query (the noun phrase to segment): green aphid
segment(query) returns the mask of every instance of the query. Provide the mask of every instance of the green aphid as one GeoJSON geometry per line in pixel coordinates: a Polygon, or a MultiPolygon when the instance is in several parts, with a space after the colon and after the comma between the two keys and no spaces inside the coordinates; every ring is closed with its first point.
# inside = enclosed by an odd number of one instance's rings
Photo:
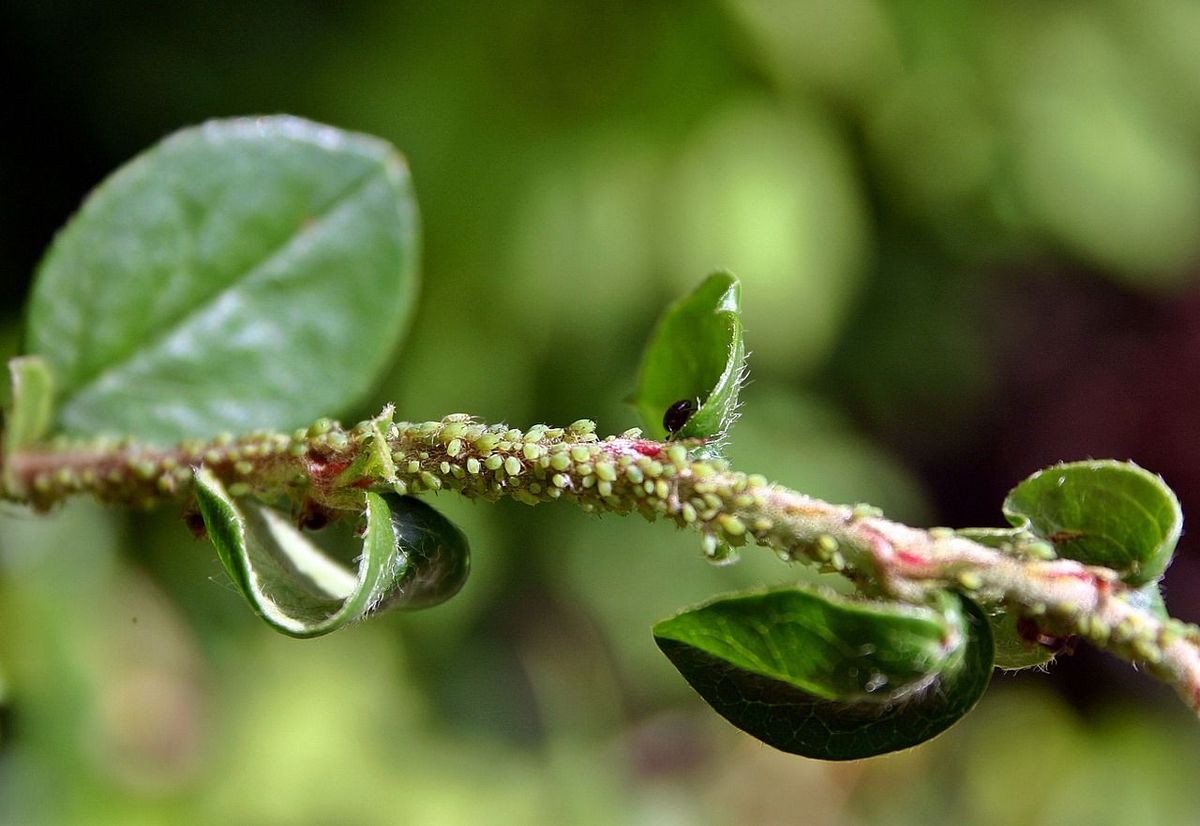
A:
{"type": "Polygon", "coordinates": [[[570,424],[567,428],[569,432],[575,435],[586,435],[594,433],[596,429],[596,425],[594,421],[586,419],[581,419],[570,424]]]}
{"type": "Polygon", "coordinates": [[[454,422],[443,426],[439,434],[439,438],[442,442],[447,444],[463,436],[467,428],[465,424],[458,422],[454,422]]]}
{"type": "Polygon", "coordinates": [[[576,462],[587,462],[591,457],[591,452],[588,448],[581,446],[575,446],[570,449],[570,457],[576,462]]]}
{"type": "Polygon", "coordinates": [[[485,433],[474,441],[473,445],[476,450],[481,453],[489,453],[494,450],[500,441],[499,436],[493,433],[485,433]]]}

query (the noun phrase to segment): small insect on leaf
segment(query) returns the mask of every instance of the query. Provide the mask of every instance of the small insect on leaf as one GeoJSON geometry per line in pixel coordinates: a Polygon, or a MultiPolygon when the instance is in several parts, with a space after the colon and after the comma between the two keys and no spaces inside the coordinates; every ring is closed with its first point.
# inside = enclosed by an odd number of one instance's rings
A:
{"type": "Polygon", "coordinates": [[[694,290],[669,306],[658,322],[644,352],[633,402],[639,412],[644,432],[653,440],[705,439],[714,445],[725,437],[736,418],[738,396],[745,373],[745,352],[740,315],[739,282],[729,273],[716,273],[706,279],[694,290]]]}
{"type": "Polygon", "coordinates": [[[664,413],[663,420],[663,427],[671,438],[680,430],[681,430],[691,417],[697,411],[699,406],[696,401],[689,399],[682,399],[671,404],[664,413]]]}

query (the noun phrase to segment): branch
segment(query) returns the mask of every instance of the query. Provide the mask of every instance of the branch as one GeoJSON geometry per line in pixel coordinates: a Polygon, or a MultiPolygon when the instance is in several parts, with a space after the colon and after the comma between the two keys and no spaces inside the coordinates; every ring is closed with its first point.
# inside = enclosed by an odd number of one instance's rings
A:
{"type": "Polygon", "coordinates": [[[205,465],[237,496],[289,497],[302,513],[357,514],[366,487],[415,494],[446,489],[474,498],[512,498],[531,505],[552,500],[571,501],[589,513],[639,513],[651,520],[663,517],[701,533],[706,551],[750,541],[771,548],[784,560],[807,561],[853,579],[865,594],[898,601],[923,604],[932,591],[947,587],[967,593],[986,608],[1001,608],[1033,620],[1047,633],[1079,636],[1173,685],[1190,708],[1200,713],[1200,627],[1161,617],[1141,605],[1114,571],[1046,555],[1045,546],[990,548],[943,528],[915,529],[884,519],[875,508],[833,505],[729,468],[722,462],[692,459],[691,443],[646,441],[637,430],[599,440],[593,422],[582,420],[564,428],[537,425],[524,432],[501,425],[484,425],[461,413],[425,423],[392,423],[390,407],[380,416],[347,430],[326,419],[290,435],[266,432],[160,448],[130,441],[55,442],[21,450],[3,459],[1,497],[46,510],[72,494],[90,494],[105,502],[148,507],[171,501],[190,504],[193,468],[205,465]]]}

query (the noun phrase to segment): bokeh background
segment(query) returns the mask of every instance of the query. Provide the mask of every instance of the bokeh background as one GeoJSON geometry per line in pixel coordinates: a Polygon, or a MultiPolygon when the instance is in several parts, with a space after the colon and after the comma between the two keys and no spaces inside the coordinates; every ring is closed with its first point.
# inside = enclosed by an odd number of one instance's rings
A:
{"type": "MultiPolygon", "coordinates": [[[[1164,475],[1191,514],[1200,509],[1200,6],[1192,0],[905,0],[693,0],[479,3],[4,0],[0,8],[0,63],[8,125],[0,131],[0,355],[19,348],[21,306],[41,251],[92,185],[172,129],[220,115],[289,112],[389,138],[409,156],[425,221],[425,285],[416,327],[374,397],[336,415],[361,418],[391,399],[410,420],[463,411],[521,426],[593,417],[607,433],[636,424],[623,399],[632,388],[640,345],[664,303],[719,266],[741,275],[753,379],[730,450],[737,465],[836,501],[869,501],[914,524],[997,525],[1002,494],[1030,471],[1063,458],[1130,458],[1164,475]]],[[[926,748],[841,766],[783,756],[737,733],[703,706],[652,644],[651,622],[718,592],[794,574],[761,551],[724,570],[706,566],[694,538],[640,522],[506,503],[476,506],[443,495],[437,503],[469,533],[475,550],[473,579],[458,598],[429,613],[386,618],[312,642],[284,639],[254,618],[214,560],[171,513],[126,514],[79,502],[43,519],[9,509],[0,514],[0,823],[492,824],[1185,824],[1200,818],[1200,786],[1187,781],[1200,754],[1200,729],[1168,691],[1125,667],[1084,651],[1041,674],[1001,675],[974,714],[926,748]]],[[[1200,621],[1200,547],[1187,535],[1165,585],[1175,615],[1200,621]]]]}

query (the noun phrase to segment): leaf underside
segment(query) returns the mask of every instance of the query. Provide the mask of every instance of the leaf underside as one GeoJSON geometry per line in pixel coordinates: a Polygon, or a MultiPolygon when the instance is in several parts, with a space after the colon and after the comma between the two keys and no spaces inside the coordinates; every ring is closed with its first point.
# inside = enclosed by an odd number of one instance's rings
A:
{"type": "Polygon", "coordinates": [[[767,744],[786,752],[827,760],[859,759],[913,746],[934,737],[966,714],[987,688],[992,670],[992,642],[986,618],[973,603],[948,594],[941,612],[859,603],[810,592],[791,590],[722,599],[662,622],[654,629],[658,645],[697,692],[729,722],[767,744]]]}
{"type": "Polygon", "coordinates": [[[397,608],[419,609],[434,606],[458,592],[469,570],[469,552],[464,535],[430,506],[414,498],[364,494],[365,525],[357,572],[347,570],[278,512],[253,500],[235,500],[210,471],[201,467],[195,474],[197,500],[209,537],[229,575],[256,612],[274,629],[294,637],[320,636],[381,611],[397,608]]]}

